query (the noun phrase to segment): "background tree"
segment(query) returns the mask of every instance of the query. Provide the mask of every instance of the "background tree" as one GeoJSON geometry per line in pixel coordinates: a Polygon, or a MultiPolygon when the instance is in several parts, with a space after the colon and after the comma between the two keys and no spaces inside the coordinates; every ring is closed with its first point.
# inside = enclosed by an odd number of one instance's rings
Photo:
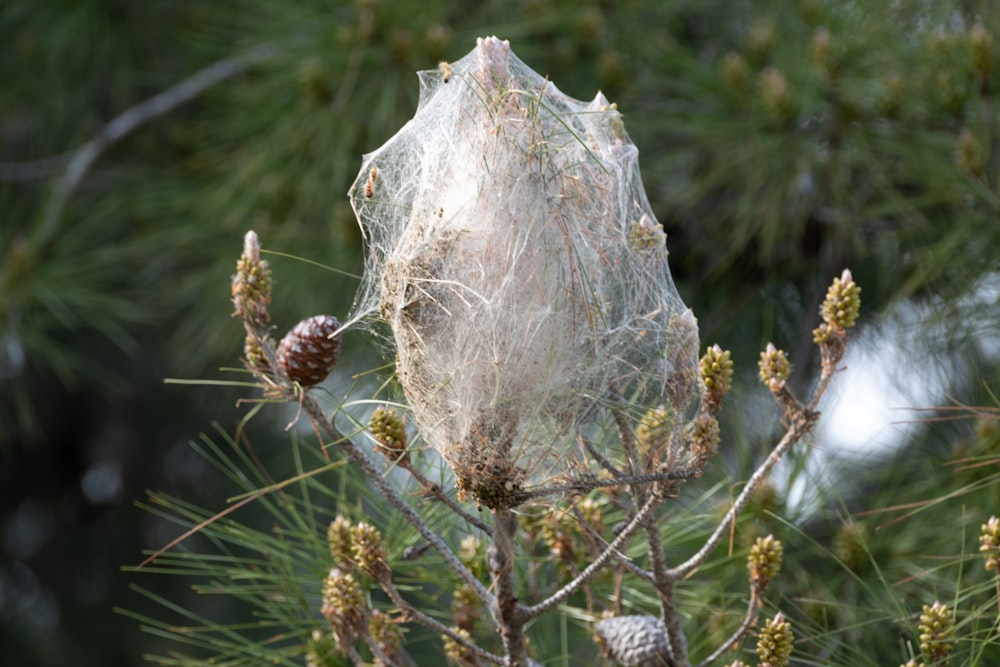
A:
{"type": "MultiPolygon", "coordinates": [[[[122,641],[106,608],[123,599],[125,578],[114,571],[145,546],[159,547],[172,533],[128,506],[147,487],[166,489],[204,505],[218,504],[229,492],[186,444],[212,416],[234,429],[233,390],[162,386],[163,377],[204,377],[233,362],[241,336],[227,317],[233,241],[252,225],[270,247],[355,274],[360,268],[360,238],[344,196],[362,154],[382,142],[412,114],[418,89],[412,72],[464,54],[477,36],[495,33],[513,42],[520,56],[574,97],[590,97],[598,87],[626,113],[653,206],[668,231],[671,266],[683,296],[699,315],[702,338],[731,348],[740,373],[732,402],[745,398],[747,416],[759,410],[750,388],[756,350],[773,338],[800,364],[827,279],[849,264],[862,285],[873,339],[885,312],[886,331],[911,343],[879,363],[879,373],[902,383],[935,381],[957,405],[996,405],[996,258],[999,254],[996,91],[998,14],[991,4],[940,0],[896,7],[854,2],[772,2],[578,3],[483,3],[475,11],[441,2],[243,2],[238,12],[217,2],[13,1],[0,8],[0,61],[6,74],[0,93],[0,378],[0,487],[3,499],[4,557],[0,577],[1,644],[13,664],[131,664],[146,638],[122,641]],[[112,120],[161,92],[177,105],[117,136],[104,130],[112,120]],[[177,84],[220,64],[216,80],[183,103],[177,84]],[[99,150],[94,163],[73,162],[90,140],[99,150]],[[67,167],[89,165],[78,182],[67,167]]],[[[836,478],[835,495],[807,506],[788,502],[784,483],[762,501],[746,533],[790,523],[784,542],[799,534],[802,580],[788,588],[835,642],[874,651],[899,645],[887,621],[907,616],[961,588],[954,569],[936,567],[935,557],[970,552],[987,504],[996,502],[996,409],[947,413],[972,419],[914,427],[889,464],[874,457],[836,478]],[[829,630],[851,627],[864,591],[878,589],[892,611],[843,635],[829,630]],[[920,517],[884,525],[887,514],[860,514],[939,498],[944,488],[979,491],[921,507],[920,517]],[[912,601],[898,607],[898,581],[919,574],[912,601]],[[829,577],[807,577],[820,561],[830,566],[829,577]],[[853,574],[829,564],[832,550],[853,574]],[[928,537],[926,526],[956,526],[928,537]]],[[[273,256],[285,294],[271,315],[284,327],[308,313],[347,311],[357,282],[348,276],[273,256]]],[[[748,416],[722,426],[733,444],[719,478],[741,479],[759,457],[769,421],[748,416]]],[[[286,440],[259,433],[253,445],[280,469],[286,440]]],[[[345,360],[362,353],[346,342],[345,360]]]]}

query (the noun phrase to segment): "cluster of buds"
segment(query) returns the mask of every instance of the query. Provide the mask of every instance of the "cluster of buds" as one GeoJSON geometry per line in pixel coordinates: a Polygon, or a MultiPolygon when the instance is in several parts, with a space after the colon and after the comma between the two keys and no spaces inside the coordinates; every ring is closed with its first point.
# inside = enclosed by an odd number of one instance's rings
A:
{"type": "Polygon", "coordinates": [[[353,560],[361,570],[378,582],[388,582],[391,576],[391,571],[388,565],[388,555],[380,533],[377,528],[365,522],[360,522],[352,527],[351,531],[352,553],[353,560]]]}
{"type": "Polygon", "coordinates": [[[270,320],[269,310],[273,280],[268,262],[261,259],[259,240],[255,232],[249,230],[244,237],[243,252],[237,263],[236,273],[232,277],[231,296],[234,307],[233,316],[239,317],[244,324],[246,335],[244,345],[244,363],[248,370],[255,373],[266,372],[270,367],[268,352],[274,348],[274,341],[267,335],[266,330],[270,320]]]}
{"type": "Polygon", "coordinates": [[[733,364],[730,351],[721,349],[720,345],[716,344],[707,349],[705,354],[699,362],[699,370],[706,389],[705,399],[708,410],[715,415],[721,407],[722,400],[731,388],[733,372],[733,364]]]}
{"type": "Polygon", "coordinates": [[[718,444],[720,440],[720,430],[719,423],[716,417],[710,414],[700,414],[692,425],[690,441],[690,463],[693,468],[700,469],[710,460],[714,457],[718,450],[718,444]]]}
{"type": "Polygon", "coordinates": [[[760,667],[787,667],[793,647],[794,637],[790,624],[780,611],[773,618],[769,620],[759,634],[756,650],[760,661],[760,667]]]}
{"type": "MultiPolygon", "coordinates": [[[[398,621],[393,619],[387,614],[378,610],[373,610],[369,618],[368,629],[372,642],[379,647],[388,659],[392,660],[392,664],[403,664],[402,653],[402,645],[403,635],[398,621]]],[[[373,667],[388,667],[380,659],[375,659],[373,667]]]]}
{"type": "Polygon", "coordinates": [[[791,373],[791,366],[786,354],[783,350],[776,348],[772,343],[768,343],[765,349],[760,356],[759,365],[759,378],[774,394],[783,388],[791,373]]]}
{"type": "Polygon", "coordinates": [[[824,373],[832,373],[846,350],[846,330],[855,325],[860,309],[860,298],[861,288],[854,281],[850,270],[845,269],[840,277],[834,279],[820,308],[820,312],[823,322],[813,333],[814,340],[820,347],[824,373]]]}
{"type": "Polygon", "coordinates": [[[673,425],[673,414],[669,407],[660,405],[648,410],[640,420],[635,432],[638,453],[645,462],[652,462],[658,460],[667,449],[673,425]]]}
{"type": "Polygon", "coordinates": [[[338,566],[349,569],[357,568],[377,581],[384,582],[392,575],[387,561],[388,555],[380,533],[377,528],[365,522],[352,525],[350,521],[339,514],[330,524],[327,531],[327,541],[332,560],[338,566]]]}
{"type": "Polygon", "coordinates": [[[984,86],[988,83],[993,61],[993,40],[992,35],[982,23],[978,22],[969,29],[968,36],[972,65],[975,72],[982,82],[984,86]]]}
{"type": "Polygon", "coordinates": [[[331,558],[335,564],[342,567],[349,568],[354,566],[353,555],[352,527],[350,521],[339,514],[329,525],[327,533],[327,540],[331,558]]]}
{"type": "Polygon", "coordinates": [[[765,537],[757,539],[751,548],[748,558],[748,568],[754,589],[759,592],[763,591],[771,580],[779,574],[783,555],[783,544],[770,534],[765,537]]]}
{"type": "Polygon", "coordinates": [[[979,539],[980,545],[979,551],[981,552],[985,560],[984,566],[987,571],[994,570],[1000,577],[1000,519],[996,516],[991,516],[987,523],[981,525],[981,534],[979,539]]]}
{"type": "Polygon", "coordinates": [[[652,220],[649,216],[644,214],[638,221],[631,221],[628,238],[630,247],[639,252],[648,252],[657,251],[666,253],[666,235],[661,224],[652,220]]]}
{"type": "Polygon", "coordinates": [[[868,555],[865,545],[868,536],[865,524],[849,521],[840,527],[834,537],[833,544],[834,554],[846,567],[855,572],[859,571],[867,561],[868,555]]]}
{"type": "Polygon", "coordinates": [[[956,622],[951,609],[936,600],[933,605],[923,605],[923,612],[920,616],[918,627],[921,650],[931,663],[937,663],[947,657],[954,647],[954,641],[956,626],[956,622]]]}
{"type": "Polygon", "coordinates": [[[461,583],[455,587],[452,596],[452,612],[455,626],[467,632],[471,635],[475,633],[475,628],[478,621],[482,616],[483,610],[482,602],[477,593],[467,584],[461,583]]]}
{"type": "Polygon", "coordinates": [[[364,593],[360,585],[351,573],[333,567],[323,582],[321,613],[330,625],[339,645],[343,647],[352,645],[364,633],[366,626],[366,611],[367,607],[364,593]]]}
{"type": "Polygon", "coordinates": [[[242,321],[258,326],[266,326],[270,319],[268,308],[271,302],[272,278],[268,262],[261,259],[259,240],[255,232],[249,231],[245,234],[243,252],[238,261],[236,273],[232,278],[232,299],[235,309],[233,315],[239,317],[242,321]]]}
{"type": "MultiPolygon", "coordinates": [[[[445,656],[448,665],[464,666],[464,665],[479,664],[475,657],[468,648],[456,641],[450,635],[442,635],[445,656]]],[[[457,635],[461,637],[471,644],[474,639],[468,631],[458,627],[454,627],[450,629],[457,635]]]]}
{"type": "Polygon", "coordinates": [[[372,414],[369,421],[369,432],[380,446],[379,451],[389,459],[395,461],[400,460],[400,457],[407,457],[407,436],[404,420],[394,410],[379,406],[372,414]]]}

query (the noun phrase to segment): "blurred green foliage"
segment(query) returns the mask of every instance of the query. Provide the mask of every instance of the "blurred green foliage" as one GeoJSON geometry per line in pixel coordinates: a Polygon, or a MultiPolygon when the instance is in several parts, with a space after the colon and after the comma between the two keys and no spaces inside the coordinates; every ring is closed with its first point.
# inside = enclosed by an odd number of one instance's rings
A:
{"type": "MultiPolygon", "coordinates": [[[[667,228],[674,276],[701,323],[703,339],[732,349],[738,368],[750,369],[761,345],[772,338],[806,366],[814,317],[829,278],[848,265],[865,291],[862,319],[870,324],[899,301],[924,302],[942,313],[938,321],[916,325],[943,337],[934,344],[965,362],[947,389],[960,401],[991,401],[982,386],[997,383],[996,354],[976,339],[996,335],[1000,309],[993,308],[982,327],[968,332],[953,305],[997,271],[1000,252],[997,86],[1000,11],[992,2],[948,0],[890,3],[806,0],[617,2],[603,0],[458,3],[406,0],[201,2],[194,0],[9,0],[0,11],[0,353],[0,514],[5,536],[0,575],[0,651],[11,664],[134,664],[137,639],[105,652],[111,619],[90,613],[120,593],[117,582],[84,592],[79,580],[107,574],[157,538],[125,505],[146,487],[221,493],[178,448],[213,416],[231,424],[233,391],[164,388],[162,377],[208,377],[237,360],[243,334],[229,316],[228,283],[243,231],[255,228],[266,248],[324,264],[335,271],[276,255],[269,257],[278,278],[273,316],[280,331],[309,314],[348,311],[361,265],[361,238],[344,195],[365,152],[379,145],[411,117],[417,101],[416,71],[465,55],[481,34],[509,39],[518,55],[573,97],[589,98],[600,88],[621,110],[638,147],[650,201],[667,228]],[[72,156],[114,118],[214,63],[231,60],[265,44],[274,54],[247,65],[194,98],[108,145],[60,207],[54,198],[72,156]],[[122,488],[103,502],[80,490],[86,475],[107,462],[118,467],[122,488]],[[35,543],[13,529],[34,515],[35,543]],[[67,575],[63,553],[85,552],[67,575]]],[[[812,578],[814,564],[787,583],[817,634],[866,654],[857,664],[874,664],[878,645],[903,663],[892,625],[920,606],[893,602],[898,583],[928,558],[967,553],[983,508],[996,507],[995,448],[979,454],[986,482],[964,512],[957,501],[928,505],[893,538],[854,556],[835,516],[929,500],[975,483],[942,467],[953,441],[977,442],[971,428],[915,429],[903,465],[872,463],[869,482],[849,489],[812,523],[798,516],[781,537],[802,540],[785,560],[835,553],[846,566],[812,578]],[[874,591],[884,613],[858,620],[873,602],[860,591],[874,591]],[[929,525],[950,529],[927,537],[929,525]]],[[[736,479],[760,457],[757,428],[751,416],[726,425],[734,451],[724,468],[736,479]]],[[[926,563],[936,595],[962,600],[978,591],[946,568],[926,563]]],[[[866,536],[890,535],[864,520],[866,536]]]]}

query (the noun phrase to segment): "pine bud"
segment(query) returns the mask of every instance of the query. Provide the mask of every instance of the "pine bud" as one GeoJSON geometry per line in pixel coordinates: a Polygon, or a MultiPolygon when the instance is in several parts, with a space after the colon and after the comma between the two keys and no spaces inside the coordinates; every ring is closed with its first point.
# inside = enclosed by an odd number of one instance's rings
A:
{"type": "Polygon", "coordinates": [[[984,80],[988,79],[991,71],[993,58],[992,51],[993,38],[990,32],[983,24],[978,22],[970,28],[968,37],[973,68],[979,77],[984,80]]]}
{"type": "Polygon", "coordinates": [[[369,423],[369,431],[381,447],[380,451],[393,461],[406,452],[407,444],[407,436],[404,422],[394,410],[379,406],[372,414],[369,423]]]}
{"type": "Polygon", "coordinates": [[[731,388],[731,382],[733,374],[733,364],[730,351],[722,349],[719,344],[709,347],[699,363],[700,372],[707,391],[705,398],[712,413],[717,412],[721,406],[722,400],[731,388]]]}
{"type": "Polygon", "coordinates": [[[361,587],[350,573],[346,573],[336,568],[332,568],[323,583],[321,612],[330,624],[342,647],[352,644],[365,629],[365,598],[361,587]]]}
{"type": "Polygon", "coordinates": [[[985,161],[984,152],[981,144],[969,128],[962,128],[954,150],[954,158],[959,167],[972,176],[981,176],[985,168],[985,161]]]}
{"type": "Polygon", "coordinates": [[[606,653],[616,662],[623,667],[640,667],[648,665],[672,665],[672,661],[665,627],[660,619],[642,615],[613,617],[599,621],[594,628],[599,638],[604,645],[606,653]]]}
{"type": "Polygon", "coordinates": [[[747,41],[748,48],[753,52],[759,55],[767,55],[774,47],[776,40],[776,29],[773,22],[766,20],[759,20],[750,26],[747,41]]]}
{"type": "Polygon", "coordinates": [[[629,246],[636,252],[645,253],[656,251],[666,253],[666,235],[661,224],[655,221],[645,213],[639,220],[631,222],[628,237],[629,246]]]}
{"type": "Polygon", "coordinates": [[[316,385],[326,378],[339,359],[340,349],[340,323],[335,317],[328,315],[319,315],[301,321],[286,334],[279,344],[276,355],[279,372],[287,378],[306,387],[316,385]]]}
{"type": "Polygon", "coordinates": [[[831,58],[832,52],[832,39],[830,31],[826,27],[820,26],[814,32],[810,44],[810,55],[814,65],[825,73],[830,74],[833,72],[835,66],[831,58]]]}
{"type": "Polygon", "coordinates": [[[306,643],[305,667],[333,667],[340,664],[339,660],[335,658],[337,647],[336,637],[331,633],[318,630],[313,630],[310,640],[306,643]]]}
{"type": "Polygon", "coordinates": [[[388,556],[387,551],[382,541],[382,537],[377,528],[365,522],[361,522],[351,528],[352,548],[353,561],[366,573],[378,581],[383,581],[390,576],[390,570],[387,562],[388,556]]]}
{"type": "Polygon", "coordinates": [[[245,235],[243,252],[238,261],[236,274],[232,278],[231,293],[235,309],[233,315],[239,317],[247,323],[258,326],[266,324],[269,320],[268,307],[271,301],[272,278],[268,262],[260,259],[260,247],[258,238],[255,232],[249,230],[245,235]]]}
{"type": "Polygon", "coordinates": [[[636,428],[636,440],[638,447],[638,451],[643,458],[648,459],[665,450],[668,444],[673,424],[673,416],[671,410],[663,405],[650,409],[643,416],[636,428]]]}
{"type": "Polygon", "coordinates": [[[921,651],[934,663],[945,658],[954,648],[954,639],[956,622],[951,610],[936,600],[932,606],[924,605],[918,626],[921,651]]]}
{"type": "Polygon", "coordinates": [[[867,539],[867,531],[865,525],[849,521],[840,527],[834,537],[833,544],[834,553],[841,562],[853,572],[859,571],[863,565],[867,563],[868,554],[865,548],[865,543],[867,539]]]}
{"type": "Polygon", "coordinates": [[[759,76],[759,82],[761,97],[765,108],[775,120],[784,121],[792,115],[792,102],[787,79],[782,71],[772,65],[763,69],[759,76]]]}
{"type": "Polygon", "coordinates": [[[723,58],[721,65],[721,75],[724,82],[731,88],[735,90],[739,90],[743,88],[746,83],[749,72],[749,68],[743,56],[735,52],[727,52],[723,58]]]}
{"type": "Polygon", "coordinates": [[[861,288],[854,282],[850,269],[845,269],[840,277],[835,278],[828,290],[826,298],[820,309],[821,318],[831,327],[846,329],[854,326],[860,310],[860,296],[861,288]]]}
{"type": "Polygon", "coordinates": [[[981,525],[980,547],[979,551],[984,555],[986,571],[995,570],[1000,577],[1000,519],[996,516],[991,516],[987,523],[981,525]]]}
{"type": "Polygon", "coordinates": [[[752,583],[757,590],[763,590],[774,577],[779,573],[783,555],[783,544],[770,534],[763,538],[758,538],[750,550],[748,558],[748,567],[752,583]]]}
{"type": "Polygon", "coordinates": [[[346,568],[354,565],[353,554],[353,542],[351,522],[340,514],[331,523],[327,532],[327,539],[331,557],[335,564],[346,568]]]}
{"type": "Polygon", "coordinates": [[[783,386],[786,380],[790,377],[791,371],[790,364],[784,351],[776,348],[772,343],[768,343],[765,350],[761,354],[759,364],[759,376],[764,384],[773,390],[774,385],[783,386]]]}
{"type": "Polygon", "coordinates": [[[926,667],[925,663],[922,662],[918,663],[914,658],[905,663],[899,666],[902,667],[926,667]]]}
{"type": "MultiPolygon", "coordinates": [[[[444,648],[444,653],[448,664],[457,666],[477,663],[473,662],[470,663],[471,654],[465,647],[447,635],[442,636],[444,648]]],[[[462,628],[452,627],[451,629],[459,636],[471,643],[473,638],[470,633],[462,628]]]]}
{"type": "Polygon", "coordinates": [[[473,633],[477,622],[482,615],[483,611],[481,601],[473,589],[463,582],[455,587],[452,599],[452,610],[455,626],[467,631],[473,633]]]}
{"type": "MultiPolygon", "coordinates": [[[[371,638],[387,657],[391,659],[396,658],[396,664],[404,664],[400,661],[402,641],[403,637],[399,624],[385,613],[378,610],[373,610],[370,615],[368,627],[371,638]]],[[[376,659],[373,667],[385,667],[384,663],[376,659]]]]}
{"type": "Polygon", "coordinates": [[[720,430],[718,420],[712,415],[702,414],[694,421],[691,438],[691,465],[696,468],[702,468],[717,452],[720,439],[720,430]]]}
{"type": "Polygon", "coordinates": [[[758,636],[757,651],[760,661],[760,667],[787,667],[793,647],[794,636],[792,632],[790,622],[785,620],[783,615],[780,611],[775,617],[769,620],[758,636]]]}

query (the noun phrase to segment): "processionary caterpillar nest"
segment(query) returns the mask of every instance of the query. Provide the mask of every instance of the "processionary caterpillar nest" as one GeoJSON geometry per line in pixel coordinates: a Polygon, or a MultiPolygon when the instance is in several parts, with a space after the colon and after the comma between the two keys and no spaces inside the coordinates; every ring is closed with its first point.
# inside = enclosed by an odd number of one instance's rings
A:
{"type": "Polygon", "coordinates": [[[375,315],[389,323],[397,356],[397,375],[424,440],[441,453],[455,471],[457,484],[487,506],[502,506],[504,493],[587,465],[580,444],[585,440],[604,448],[614,411],[635,423],[649,407],[664,404],[682,425],[697,408],[701,390],[697,370],[698,340],[696,322],[677,294],[668,266],[665,234],[652,213],[639,176],[636,148],[626,135],[620,114],[600,92],[589,104],[568,97],[513,55],[508,42],[493,37],[478,40],[475,50],[454,64],[419,73],[422,95],[414,118],[380,148],[367,155],[349,195],[366,240],[366,269],[352,321],[375,315]]]}

